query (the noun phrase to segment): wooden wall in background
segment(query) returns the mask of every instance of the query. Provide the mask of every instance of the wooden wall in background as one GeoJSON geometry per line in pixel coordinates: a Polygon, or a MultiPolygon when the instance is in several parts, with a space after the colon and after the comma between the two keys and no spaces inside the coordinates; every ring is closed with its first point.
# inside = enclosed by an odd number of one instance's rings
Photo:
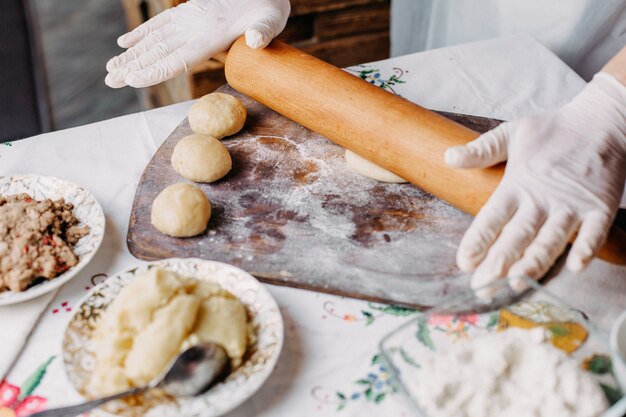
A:
{"type": "MultiPolygon", "coordinates": [[[[390,0],[291,0],[292,10],[291,16],[285,29],[278,38],[337,66],[342,67],[388,58],[390,47],[390,0]]],[[[145,107],[152,108],[200,97],[213,91],[225,82],[222,63],[210,60],[192,69],[188,74],[145,90],[143,100],[145,107]]],[[[122,0],[130,30],[149,18],[166,9],[184,2],[186,0],[122,0]]]]}

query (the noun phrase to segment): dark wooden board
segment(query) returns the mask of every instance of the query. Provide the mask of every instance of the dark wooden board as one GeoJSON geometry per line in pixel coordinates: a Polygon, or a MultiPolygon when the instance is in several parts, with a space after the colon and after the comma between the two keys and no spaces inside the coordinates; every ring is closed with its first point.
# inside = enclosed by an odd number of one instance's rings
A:
{"type": "MultiPolygon", "coordinates": [[[[347,167],[340,147],[224,85],[219,91],[238,96],[248,109],[248,120],[242,132],[224,141],[233,159],[233,169],[224,179],[212,184],[198,184],[213,204],[213,213],[207,232],[196,238],[180,239],[163,236],[150,223],[151,204],[160,191],[174,183],[184,181],[171,167],[170,160],[173,148],[180,139],[192,133],[187,120],[183,121],[158,150],[144,172],[139,184],[132,211],[127,239],[130,252],[139,259],[150,260],[172,257],[195,257],[226,262],[243,268],[263,281],[377,301],[420,307],[432,306],[451,293],[467,290],[469,285],[467,277],[459,275],[454,259],[457,245],[472,218],[410,184],[385,184],[359,176],[347,167]]],[[[477,131],[485,131],[497,125],[499,121],[471,116],[443,114],[477,131]]]]}

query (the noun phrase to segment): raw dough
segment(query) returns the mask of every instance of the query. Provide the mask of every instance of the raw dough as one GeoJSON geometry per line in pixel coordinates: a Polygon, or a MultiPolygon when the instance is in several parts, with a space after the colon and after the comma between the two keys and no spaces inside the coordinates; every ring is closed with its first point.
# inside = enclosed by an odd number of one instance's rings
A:
{"type": "Polygon", "coordinates": [[[200,309],[200,313],[194,329],[194,335],[200,340],[207,341],[219,344],[224,347],[232,361],[231,362],[234,367],[239,366],[246,349],[247,332],[242,332],[242,328],[232,323],[246,323],[246,310],[239,300],[233,297],[223,297],[211,297],[202,302],[200,309]]]}
{"type": "Polygon", "coordinates": [[[238,99],[231,95],[220,93],[213,93],[201,97],[192,107],[188,116],[190,125],[194,132],[211,136],[220,139],[226,136],[232,135],[240,131],[244,125],[246,119],[247,113],[246,109],[238,99]]]}
{"type": "Polygon", "coordinates": [[[225,146],[218,140],[213,137],[198,134],[194,134],[184,138],[179,141],[174,149],[171,160],[172,166],[176,172],[190,181],[207,183],[217,181],[226,175],[232,169],[232,161],[229,153],[225,146]]]}
{"type": "Polygon", "coordinates": [[[125,359],[124,364],[126,375],[134,386],[142,386],[146,385],[166,368],[168,364],[177,354],[184,339],[193,326],[200,306],[200,299],[192,295],[180,294],[172,298],[169,303],[155,312],[152,321],[135,336],[132,346],[125,359]]]}
{"type": "Polygon", "coordinates": [[[179,353],[192,345],[202,342],[211,342],[223,345],[230,359],[233,369],[241,364],[249,342],[248,335],[250,331],[245,307],[238,298],[217,284],[200,279],[183,277],[174,272],[152,267],[146,274],[137,277],[121,290],[97,324],[93,341],[95,360],[95,368],[90,381],[89,392],[95,397],[116,393],[134,386],[145,385],[163,372],[168,363],[179,353]]]}
{"type": "Polygon", "coordinates": [[[350,168],[359,174],[379,181],[391,183],[406,183],[407,181],[393,173],[363,158],[351,151],[346,149],[345,154],[345,158],[347,163],[350,168]]]}
{"type": "Polygon", "coordinates": [[[202,300],[192,332],[186,340],[183,346],[190,345],[200,342],[211,342],[221,345],[226,351],[231,361],[231,365],[234,369],[240,365],[247,348],[248,343],[247,312],[241,301],[232,294],[216,284],[200,280],[193,280],[194,287],[187,289],[202,300]]]}
{"type": "Polygon", "coordinates": [[[203,232],[206,228],[211,215],[211,206],[209,201],[202,191],[193,185],[185,183],[177,183],[166,188],[157,196],[152,205],[151,220],[152,225],[163,233],[175,237],[188,237],[195,236],[203,232]]]}

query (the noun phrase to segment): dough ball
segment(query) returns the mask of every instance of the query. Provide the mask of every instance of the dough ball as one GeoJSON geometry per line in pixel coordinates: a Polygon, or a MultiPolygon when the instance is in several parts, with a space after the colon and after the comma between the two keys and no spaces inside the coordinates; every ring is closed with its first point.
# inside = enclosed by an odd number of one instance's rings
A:
{"type": "Polygon", "coordinates": [[[190,181],[207,183],[217,181],[226,175],[232,169],[232,161],[228,151],[224,145],[218,140],[209,136],[196,134],[185,137],[179,141],[174,149],[171,160],[174,170],[179,174],[190,181]]]}
{"type": "Polygon", "coordinates": [[[235,134],[241,130],[244,125],[246,119],[247,113],[246,109],[238,99],[231,95],[220,93],[213,93],[201,97],[192,107],[188,116],[190,125],[194,132],[214,137],[218,139],[235,134]]]}
{"type": "Polygon", "coordinates": [[[384,182],[393,183],[406,183],[407,181],[393,173],[361,157],[350,150],[345,150],[345,158],[348,166],[353,170],[359,174],[369,178],[384,182]]]}
{"type": "Polygon", "coordinates": [[[151,221],[154,227],[161,232],[167,235],[175,237],[188,237],[195,236],[201,233],[206,229],[211,213],[211,205],[207,198],[201,190],[191,184],[183,183],[178,183],[165,188],[157,197],[152,204],[151,221]]]}

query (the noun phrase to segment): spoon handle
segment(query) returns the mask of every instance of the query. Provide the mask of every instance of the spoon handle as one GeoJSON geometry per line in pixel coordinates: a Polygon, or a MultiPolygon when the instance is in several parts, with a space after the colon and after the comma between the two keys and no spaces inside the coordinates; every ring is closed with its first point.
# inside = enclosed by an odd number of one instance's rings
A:
{"type": "Polygon", "coordinates": [[[141,393],[147,390],[149,388],[143,387],[141,388],[137,388],[102,398],[71,406],[56,408],[36,413],[29,416],[30,417],[67,417],[76,416],[99,406],[110,401],[141,393]]]}

